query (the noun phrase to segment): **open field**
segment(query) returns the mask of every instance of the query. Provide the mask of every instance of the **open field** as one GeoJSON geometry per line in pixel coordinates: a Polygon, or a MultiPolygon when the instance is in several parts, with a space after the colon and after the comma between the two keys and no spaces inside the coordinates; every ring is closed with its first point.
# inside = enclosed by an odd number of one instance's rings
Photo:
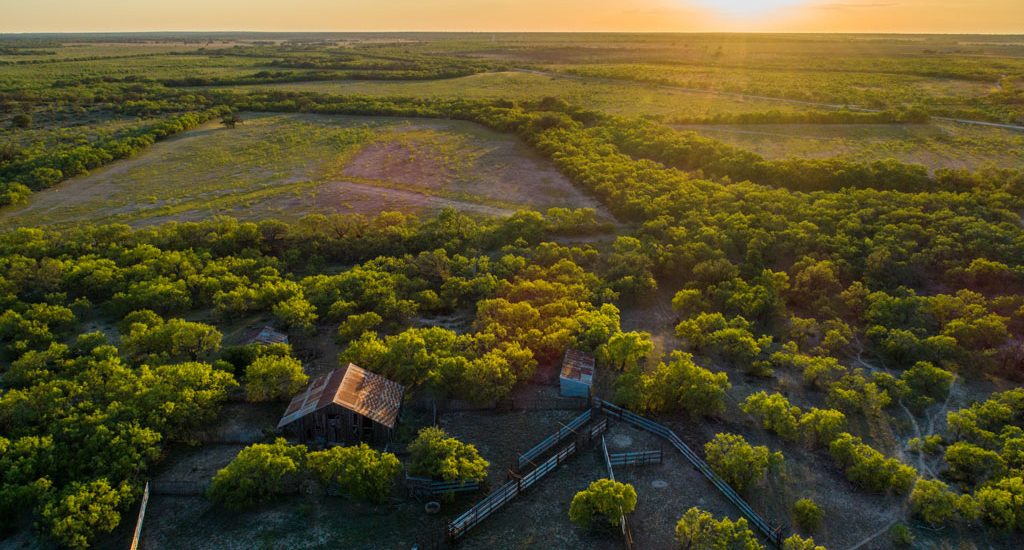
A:
{"type": "Polygon", "coordinates": [[[599,204],[576,189],[563,176],[513,139],[464,122],[362,117],[335,117],[300,115],[244,115],[245,122],[231,131],[215,123],[154,146],[152,150],[34,195],[27,205],[3,210],[0,222],[6,225],[65,224],[86,221],[114,221],[145,225],[165,220],[197,220],[221,213],[248,219],[275,218],[292,219],[311,213],[376,213],[389,209],[421,214],[451,207],[478,214],[506,215],[520,208],[595,207],[599,204]],[[178,184],[184,176],[188,185],[178,184]]]}
{"type": "Polygon", "coordinates": [[[975,170],[989,166],[1024,169],[1024,132],[970,126],[945,122],[933,122],[928,124],[844,125],[840,124],[734,125],[678,125],[677,129],[690,131],[758,153],[770,159],[793,158],[825,158],[841,156],[862,161],[880,160],[894,158],[907,163],[923,164],[931,169],[945,168],[975,170]]]}
{"type": "Polygon", "coordinates": [[[558,97],[577,105],[626,116],[654,115],[667,117],[699,117],[717,113],[744,113],[771,110],[791,111],[795,108],[777,102],[717,97],[708,94],[673,91],[636,83],[590,83],[548,75],[518,71],[486,72],[485,73],[450,79],[422,81],[402,81],[342,80],[245,86],[241,88],[303,91],[338,94],[360,94],[376,96],[487,99],[540,100],[546,97],[558,97]]]}

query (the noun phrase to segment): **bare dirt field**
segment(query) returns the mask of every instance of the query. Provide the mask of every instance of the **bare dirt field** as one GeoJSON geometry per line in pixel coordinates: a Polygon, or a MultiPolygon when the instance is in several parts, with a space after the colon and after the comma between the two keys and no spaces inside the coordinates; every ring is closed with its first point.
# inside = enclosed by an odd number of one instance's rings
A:
{"type": "Polygon", "coordinates": [[[548,162],[511,136],[496,133],[469,122],[442,120],[276,114],[246,114],[242,125],[232,131],[214,123],[154,145],[149,151],[33,195],[27,205],[0,211],[0,226],[67,224],[79,222],[124,222],[139,226],[171,220],[192,221],[223,213],[244,219],[280,218],[293,219],[309,213],[352,213],[375,214],[385,210],[428,213],[451,207],[479,215],[507,215],[519,209],[545,210],[552,207],[596,207],[605,221],[611,219],[597,201],[578,190],[548,162]]]}

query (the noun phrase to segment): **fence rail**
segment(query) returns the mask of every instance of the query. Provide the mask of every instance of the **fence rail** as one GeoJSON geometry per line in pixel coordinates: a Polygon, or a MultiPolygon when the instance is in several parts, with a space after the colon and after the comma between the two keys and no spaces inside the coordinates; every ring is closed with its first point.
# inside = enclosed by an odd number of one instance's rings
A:
{"type": "Polygon", "coordinates": [[[517,465],[517,469],[522,470],[534,460],[543,454],[563,440],[576,432],[576,430],[591,419],[592,411],[593,410],[589,409],[562,427],[555,433],[551,435],[529,450],[524,453],[518,458],[517,465]]]}
{"type": "Polygon", "coordinates": [[[450,522],[448,526],[448,536],[451,541],[459,538],[517,495],[538,481],[575,453],[576,449],[576,442],[572,442],[532,471],[520,478],[508,482],[476,504],[471,508],[450,522]]]}
{"type": "Polygon", "coordinates": [[[606,401],[599,399],[595,399],[595,404],[606,413],[619,418],[645,430],[665,438],[702,474],[729,500],[738,508],[744,517],[769,540],[777,546],[781,545],[781,530],[772,528],[761,516],[757,514],[741,496],[712,470],[708,464],[691,449],[670,429],[660,424],[606,401]]]}
{"type": "Polygon", "coordinates": [[[613,466],[639,466],[651,464],[659,464],[663,462],[663,451],[659,449],[657,450],[619,453],[611,454],[608,459],[613,466]]]}
{"type": "Polygon", "coordinates": [[[472,480],[438,481],[427,478],[412,476],[406,476],[405,481],[409,493],[419,496],[432,496],[477,491],[480,487],[478,481],[472,480]]]}
{"type": "Polygon", "coordinates": [[[145,486],[141,502],[136,525],[133,535],[132,541],[130,546],[130,550],[137,550],[141,539],[141,534],[150,494],[150,485],[148,481],[145,486]]]}

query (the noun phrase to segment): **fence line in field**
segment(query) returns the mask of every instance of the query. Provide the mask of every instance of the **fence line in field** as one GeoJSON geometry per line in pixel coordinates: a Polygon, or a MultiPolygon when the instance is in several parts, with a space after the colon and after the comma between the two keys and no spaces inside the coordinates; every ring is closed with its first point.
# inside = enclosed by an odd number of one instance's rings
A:
{"type": "MultiPolygon", "coordinates": [[[[620,526],[623,537],[626,550],[632,550],[634,546],[632,531],[628,521],[627,514],[620,514],[620,526]]],[[[615,456],[609,454],[605,438],[602,435],[601,442],[601,447],[602,455],[608,474],[608,479],[615,481],[612,456],[615,456]]]]}
{"type": "Polygon", "coordinates": [[[743,516],[770,541],[777,546],[781,545],[782,534],[780,529],[772,528],[768,522],[755,512],[743,498],[726,482],[699,456],[691,449],[669,428],[604,400],[595,397],[594,404],[607,414],[611,415],[626,421],[640,428],[666,439],[731,502],[738,508],[743,516]]]}
{"type": "Polygon", "coordinates": [[[406,475],[405,482],[409,493],[418,496],[433,496],[466,492],[476,492],[480,487],[478,482],[473,480],[438,481],[427,478],[406,475]]]}
{"type": "Polygon", "coordinates": [[[576,442],[571,443],[532,471],[520,478],[509,481],[480,501],[468,510],[450,522],[448,526],[448,536],[451,541],[459,538],[498,509],[545,476],[576,452],[576,442]]]}
{"type": "Polygon", "coordinates": [[[641,466],[651,464],[659,464],[663,462],[663,451],[659,449],[657,450],[639,451],[633,452],[613,453],[608,456],[608,461],[614,466],[641,466]]]}
{"type": "Polygon", "coordinates": [[[529,450],[519,456],[517,463],[517,469],[522,470],[526,468],[533,460],[542,455],[550,449],[566,438],[575,433],[578,428],[590,420],[592,415],[592,410],[588,409],[582,414],[563,426],[555,433],[546,438],[529,450]]]}

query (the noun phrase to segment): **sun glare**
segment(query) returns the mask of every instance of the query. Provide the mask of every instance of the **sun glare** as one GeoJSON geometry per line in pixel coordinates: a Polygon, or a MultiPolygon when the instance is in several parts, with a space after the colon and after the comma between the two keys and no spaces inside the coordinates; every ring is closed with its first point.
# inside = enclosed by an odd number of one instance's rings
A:
{"type": "Polygon", "coordinates": [[[731,17],[741,17],[745,18],[765,15],[783,8],[805,3],[805,0],[694,0],[699,5],[731,17]]]}

